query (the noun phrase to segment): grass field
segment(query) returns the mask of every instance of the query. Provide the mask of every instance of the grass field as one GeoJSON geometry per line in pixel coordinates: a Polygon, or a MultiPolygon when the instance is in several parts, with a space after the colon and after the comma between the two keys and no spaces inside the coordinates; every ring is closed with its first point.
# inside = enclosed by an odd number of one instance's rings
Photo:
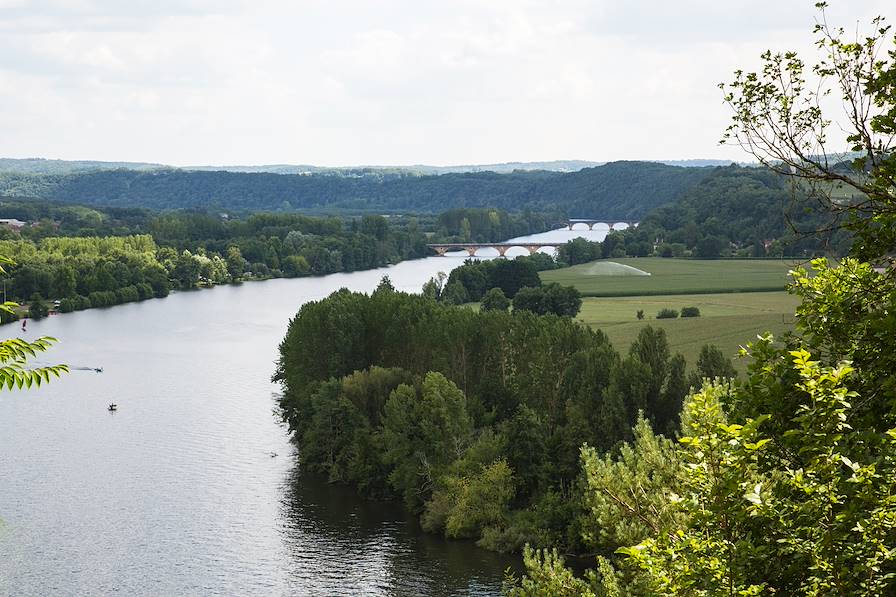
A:
{"type": "MultiPolygon", "coordinates": [[[[694,368],[701,347],[705,344],[715,344],[728,356],[733,357],[737,354],[739,347],[756,338],[757,334],[771,331],[776,336],[793,328],[793,315],[798,299],[784,292],[759,292],[700,294],[599,298],[585,298],[578,319],[605,332],[616,348],[624,355],[643,327],[649,325],[665,329],[672,353],[679,352],[687,359],[689,369],[694,368]],[[686,306],[697,306],[702,314],[698,318],[655,319],[657,312],[666,307],[678,310],[686,306]],[[636,311],[644,309],[645,320],[637,320],[636,311]]],[[[733,358],[737,370],[743,372],[747,364],[745,360],[733,358]]]]}
{"type": "Polygon", "coordinates": [[[541,272],[540,276],[545,283],[555,282],[576,287],[585,296],[635,296],[783,290],[788,282],[787,272],[795,265],[792,261],[772,260],[692,260],[648,257],[644,258],[624,258],[598,261],[556,270],[541,272]],[[640,274],[637,270],[650,274],[646,275],[640,274]]]}

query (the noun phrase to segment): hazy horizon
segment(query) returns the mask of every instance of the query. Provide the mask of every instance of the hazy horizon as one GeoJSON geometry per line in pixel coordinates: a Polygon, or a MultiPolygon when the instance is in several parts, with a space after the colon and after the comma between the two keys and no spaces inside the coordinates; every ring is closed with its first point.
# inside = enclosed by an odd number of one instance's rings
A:
{"type": "Polygon", "coordinates": [[[510,160],[486,163],[425,163],[421,162],[404,164],[370,163],[324,165],[313,163],[268,162],[246,163],[196,163],[179,165],[163,161],[135,161],[129,160],[81,158],[61,158],[36,155],[19,157],[14,156],[0,155],[0,160],[63,162],[70,163],[118,163],[178,168],[182,169],[199,168],[242,168],[275,167],[279,166],[298,167],[305,166],[326,169],[377,168],[377,169],[427,167],[434,168],[449,168],[478,167],[521,164],[583,163],[596,166],[621,161],[668,163],[709,162],[730,162],[745,163],[751,161],[746,159],[734,160],[700,157],[688,157],[661,159],[642,159],[638,158],[626,159],[591,160],[575,158],[556,158],[526,161],[510,160]]]}

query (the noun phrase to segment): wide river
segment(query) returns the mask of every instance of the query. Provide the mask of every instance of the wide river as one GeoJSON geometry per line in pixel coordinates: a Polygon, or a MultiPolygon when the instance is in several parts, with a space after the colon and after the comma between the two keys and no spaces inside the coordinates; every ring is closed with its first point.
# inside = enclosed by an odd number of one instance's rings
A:
{"type": "MultiPolygon", "coordinates": [[[[462,255],[407,261],[389,268],[311,278],[270,280],[173,294],[167,298],[28,321],[28,339],[51,334],[61,342],[37,362],[68,363],[74,371],[44,388],[0,393],[0,595],[406,595],[410,596],[499,595],[504,569],[520,567],[519,557],[489,553],[468,542],[453,542],[421,533],[415,519],[404,514],[399,505],[363,501],[352,491],[303,474],[276,407],[277,386],[270,382],[278,347],[290,319],[304,302],[322,298],[341,287],[368,292],[387,274],[398,289],[417,292],[429,277],[463,263],[462,255]],[[117,412],[106,411],[112,401],[118,404],[117,412]]],[[[524,239],[550,242],[581,236],[600,241],[608,231],[603,226],[591,232],[559,230],[524,239]]],[[[15,324],[0,328],[2,336],[23,335],[15,324]]]]}

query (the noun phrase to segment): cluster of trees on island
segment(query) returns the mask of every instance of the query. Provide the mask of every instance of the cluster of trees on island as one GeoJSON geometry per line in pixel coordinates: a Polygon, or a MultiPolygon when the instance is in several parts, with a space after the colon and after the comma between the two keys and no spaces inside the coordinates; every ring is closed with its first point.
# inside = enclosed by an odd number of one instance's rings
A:
{"type": "Polygon", "coordinates": [[[454,306],[477,301],[483,310],[508,310],[512,304],[513,310],[524,310],[541,315],[550,314],[572,317],[580,310],[582,302],[580,292],[575,288],[554,283],[543,285],[538,272],[557,268],[563,266],[548,254],[536,253],[529,256],[521,256],[514,259],[478,260],[468,259],[460,266],[452,270],[447,277],[442,272],[423,285],[423,295],[454,306]]]}
{"type": "MultiPolygon", "coordinates": [[[[671,353],[663,331],[646,327],[626,354],[617,353],[604,335],[563,316],[539,316],[526,309],[474,311],[441,303],[429,297],[396,292],[386,279],[372,295],[340,291],[325,299],[304,305],[292,322],[282,344],[276,379],[284,384],[281,407],[296,436],[303,468],[325,474],[334,481],[354,484],[364,496],[400,498],[420,516],[424,528],[453,538],[473,538],[492,550],[520,550],[524,544],[562,547],[565,551],[586,552],[598,546],[582,539],[581,530],[587,516],[578,456],[583,443],[604,451],[629,438],[640,416],[651,428],[666,432],[678,427],[678,414],[690,383],[683,356],[671,353]]],[[[705,347],[696,371],[701,376],[733,375],[731,364],[718,350],[705,347]]]]}

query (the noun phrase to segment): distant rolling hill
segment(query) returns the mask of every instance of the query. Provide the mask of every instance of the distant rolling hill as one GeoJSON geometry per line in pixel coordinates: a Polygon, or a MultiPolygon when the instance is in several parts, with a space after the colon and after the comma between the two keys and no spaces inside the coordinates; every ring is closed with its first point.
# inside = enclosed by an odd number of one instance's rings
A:
{"type": "Polygon", "coordinates": [[[266,172],[284,174],[356,174],[386,172],[407,173],[422,175],[435,175],[451,173],[484,172],[509,173],[520,170],[541,170],[561,172],[570,172],[600,165],[604,163],[579,160],[557,160],[537,162],[513,162],[490,164],[445,166],[420,165],[402,166],[379,166],[375,165],[332,167],[324,167],[308,165],[288,165],[284,164],[274,165],[246,166],[189,166],[180,168],[186,170],[211,171],[248,172],[253,173],[266,172]]]}
{"type": "Polygon", "coordinates": [[[41,174],[68,174],[104,170],[126,169],[140,171],[160,169],[167,167],[159,164],[136,162],[119,162],[80,160],[64,160],[37,158],[14,159],[10,158],[0,158],[0,173],[41,174]]]}
{"type": "MultiPolygon", "coordinates": [[[[387,173],[406,173],[422,175],[434,175],[450,173],[485,172],[507,173],[540,170],[559,172],[574,172],[608,163],[582,160],[564,160],[437,166],[423,164],[407,166],[368,165],[332,167],[298,164],[237,165],[203,165],[178,167],[157,163],[113,161],[67,160],[36,158],[15,159],[11,158],[0,158],[0,173],[49,174],[66,174],[123,169],[141,171],[171,169],[194,171],[221,171],[247,173],[358,175],[387,173]]],[[[649,160],[662,164],[687,167],[723,166],[731,161],[708,159],[691,159],[687,160],[649,160]]]]}
{"type": "Polygon", "coordinates": [[[562,172],[576,171],[606,163],[580,160],[561,160],[534,162],[511,162],[491,164],[443,166],[421,165],[402,166],[370,165],[330,167],[301,164],[231,165],[203,165],[178,167],[156,163],[80,160],[65,160],[38,158],[15,159],[11,158],[0,158],[0,172],[34,174],[66,174],[123,169],[140,171],[170,169],[193,171],[221,171],[247,173],[361,175],[368,173],[388,172],[427,175],[487,171],[501,173],[508,173],[519,170],[542,170],[562,172]]]}
{"type": "Polygon", "coordinates": [[[348,173],[337,171],[327,173],[289,174],[167,169],[120,169],[52,174],[21,172],[0,173],[0,196],[27,196],[72,203],[159,209],[199,208],[254,211],[287,210],[347,210],[381,212],[439,212],[456,207],[495,207],[513,211],[526,210],[556,210],[574,217],[639,218],[655,207],[673,202],[715,169],[671,166],[655,162],[612,162],[572,172],[528,171],[517,170],[506,174],[491,172],[463,172],[428,175],[389,170],[348,173]]]}

